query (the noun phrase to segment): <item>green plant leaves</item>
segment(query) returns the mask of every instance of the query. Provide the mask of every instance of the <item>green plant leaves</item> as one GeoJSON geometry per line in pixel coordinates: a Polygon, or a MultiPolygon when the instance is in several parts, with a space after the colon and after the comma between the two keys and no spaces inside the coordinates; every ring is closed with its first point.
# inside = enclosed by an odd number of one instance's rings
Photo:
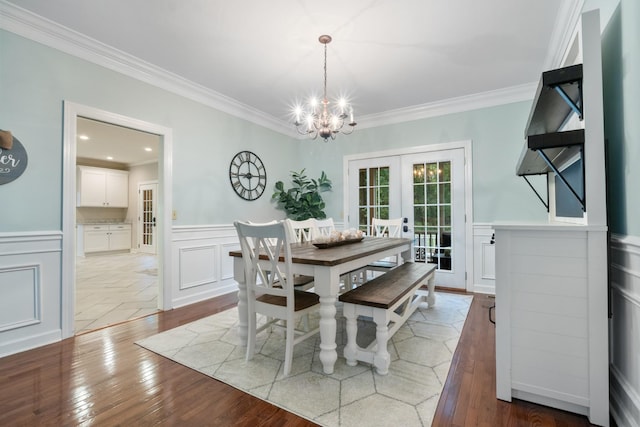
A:
{"type": "Polygon", "coordinates": [[[318,180],[308,178],[305,174],[305,168],[299,172],[292,171],[291,174],[293,185],[290,189],[285,190],[283,181],[276,182],[272,199],[276,200],[279,208],[284,209],[288,217],[294,220],[304,220],[310,218],[327,218],[324,210],[325,204],[319,192],[330,191],[332,188],[332,184],[323,170],[318,180]]]}

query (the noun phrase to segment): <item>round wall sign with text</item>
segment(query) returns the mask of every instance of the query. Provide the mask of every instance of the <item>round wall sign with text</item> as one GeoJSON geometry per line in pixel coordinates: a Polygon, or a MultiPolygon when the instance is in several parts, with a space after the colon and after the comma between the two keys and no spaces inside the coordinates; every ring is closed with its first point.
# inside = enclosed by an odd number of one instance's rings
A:
{"type": "MultiPolygon", "coordinates": [[[[0,145],[0,185],[9,183],[20,177],[25,170],[28,162],[27,154],[24,147],[17,138],[11,136],[9,140],[0,145]]],[[[11,135],[9,132],[3,131],[4,135],[11,135]]]]}

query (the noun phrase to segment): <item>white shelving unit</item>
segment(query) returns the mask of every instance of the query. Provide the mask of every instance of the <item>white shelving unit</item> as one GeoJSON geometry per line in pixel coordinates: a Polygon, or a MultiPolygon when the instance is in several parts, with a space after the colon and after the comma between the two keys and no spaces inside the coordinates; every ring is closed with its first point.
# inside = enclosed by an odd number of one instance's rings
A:
{"type": "Polygon", "coordinates": [[[550,221],[545,224],[494,224],[496,248],[496,376],[497,398],[508,401],[517,398],[586,415],[592,424],[609,426],[608,300],[607,253],[608,241],[606,212],[605,173],[599,14],[597,10],[583,14],[573,47],[580,52],[582,65],[543,74],[527,128],[525,148],[517,168],[517,175],[547,174],[550,221]],[[558,165],[549,166],[549,161],[560,164],[572,161],[576,155],[582,159],[584,194],[580,198],[584,213],[571,223],[559,222],[554,199],[557,183],[558,165]],[[567,84],[580,86],[570,98],[577,98],[578,111],[568,106],[569,114],[583,115],[583,120],[577,121],[552,108],[547,78],[560,71],[578,72],[580,67],[580,79],[567,84]],[[554,118],[556,125],[535,128],[536,119],[550,112],[561,115],[554,118]],[[540,159],[534,150],[541,147],[546,151],[547,159],[540,159]],[[572,123],[576,127],[566,130],[566,123],[572,123]]]}

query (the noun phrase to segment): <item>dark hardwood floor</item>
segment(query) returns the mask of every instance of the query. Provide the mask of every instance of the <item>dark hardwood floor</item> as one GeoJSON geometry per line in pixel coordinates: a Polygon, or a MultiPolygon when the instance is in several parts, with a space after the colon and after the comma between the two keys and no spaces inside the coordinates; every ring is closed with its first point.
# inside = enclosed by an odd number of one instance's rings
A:
{"type": "MultiPolygon", "coordinates": [[[[236,295],[228,295],[182,308],[161,313],[71,338],[64,341],[0,359],[0,426],[34,426],[41,425],[64,426],[88,425],[125,426],[153,425],[188,426],[310,426],[314,424],[133,344],[137,340],[223,310],[236,304],[236,295]]],[[[488,307],[491,302],[486,296],[475,295],[435,417],[433,426],[589,426],[587,418],[517,400],[510,404],[495,399],[494,327],[488,320],[488,307]]]]}

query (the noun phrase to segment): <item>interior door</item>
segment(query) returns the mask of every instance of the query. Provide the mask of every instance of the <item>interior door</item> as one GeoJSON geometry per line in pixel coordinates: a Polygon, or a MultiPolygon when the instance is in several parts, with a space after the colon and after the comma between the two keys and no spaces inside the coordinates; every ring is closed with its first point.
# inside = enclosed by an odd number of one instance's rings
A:
{"type": "Polygon", "coordinates": [[[402,180],[402,215],[407,218],[408,227],[414,240],[414,261],[419,262],[429,262],[438,264],[435,280],[437,286],[466,289],[465,270],[465,246],[466,242],[465,219],[465,194],[464,149],[460,148],[401,156],[402,180]]]}
{"type": "Polygon", "coordinates": [[[385,219],[396,218],[402,216],[400,168],[400,158],[395,156],[349,161],[349,214],[348,219],[349,227],[361,230],[368,235],[372,235],[371,228],[371,218],[385,219]]]}
{"type": "Polygon", "coordinates": [[[139,251],[145,253],[156,254],[157,250],[157,229],[156,225],[157,211],[157,197],[158,183],[139,183],[138,200],[139,211],[138,220],[138,239],[139,251]]]}

